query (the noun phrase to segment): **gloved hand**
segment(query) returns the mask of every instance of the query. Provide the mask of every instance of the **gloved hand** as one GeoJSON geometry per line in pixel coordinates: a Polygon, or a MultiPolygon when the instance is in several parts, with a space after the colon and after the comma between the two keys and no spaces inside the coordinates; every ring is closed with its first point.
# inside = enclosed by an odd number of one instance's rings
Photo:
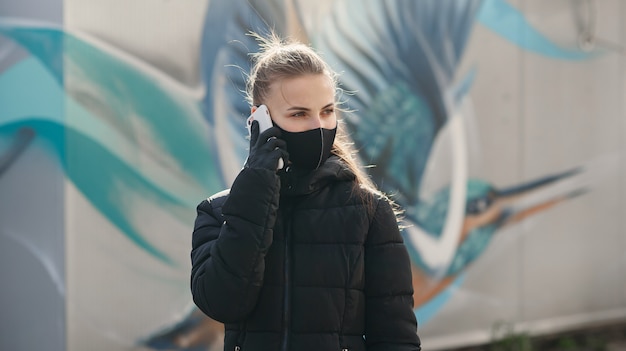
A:
{"type": "Polygon", "coordinates": [[[250,147],[249,154],[245,164],[246,168],[266,169],[274,171],[278,170],[279,160],[281,157],[286,165],[289,156],[286,150],[286,142],[279,138],[281,134],[280,130],[275,126],[270,128],[259,134],[259,125],[258,121],[254,120],[251,125],[250,147]]]}

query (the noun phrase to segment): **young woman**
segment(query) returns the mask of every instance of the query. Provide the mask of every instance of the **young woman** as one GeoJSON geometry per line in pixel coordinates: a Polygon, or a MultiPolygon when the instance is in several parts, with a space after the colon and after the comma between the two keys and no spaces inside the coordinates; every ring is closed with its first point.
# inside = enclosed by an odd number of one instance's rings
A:
{"type": "Polygon", "coordinates": [[[262,51],[257,53],[248,83],[248,96],[252,112],[261,104],[268,106],[274,126],[259,134],[259,122],[252,122],[249,155],[245,165],[229,189],[215,195],[199,204],[193,235],[191,287],[195,303],[208,316],[225,324],[225,350],[295,350],[299,351],[364,350],[421,350],[413,307],[410,261],[398,228],[397,219],[389,200],[378,191],[354,159],[342,127],[337,119],[335,75],[315,51],[303,44],[285,42],[275,36],[266,39],[260,38],[262,51]],[[281,157],[285,167],[278,169],[281,157]]]}

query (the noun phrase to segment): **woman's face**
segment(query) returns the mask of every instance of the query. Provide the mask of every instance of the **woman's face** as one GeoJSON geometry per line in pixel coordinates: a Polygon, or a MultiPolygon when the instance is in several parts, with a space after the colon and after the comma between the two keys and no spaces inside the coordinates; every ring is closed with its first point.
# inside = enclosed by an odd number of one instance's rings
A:
{"type": "Polygon", "coordinates": [[[322,74],[314,74],[282,79],[272,84],[265,103],[269,110],[273,121],[285,131],[294,132],[300,132],[318,128],[333,129],[337,126],[337,120],[335,112],[335,90],[330,78],[322,74]]]}

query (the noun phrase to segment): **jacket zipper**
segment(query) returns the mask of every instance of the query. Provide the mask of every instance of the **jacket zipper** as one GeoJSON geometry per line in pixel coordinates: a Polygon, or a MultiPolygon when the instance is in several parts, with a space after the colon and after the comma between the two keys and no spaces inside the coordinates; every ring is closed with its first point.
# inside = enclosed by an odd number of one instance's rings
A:
{"type": "MultiPolygon", "coordinates": [[[[293,212],[293,200],[287,201],[287,197],[285,197],[280,199],[282,208],[287,210],[283,212],[283,219],[285,235],[285,244],[283,265],[284,263],[283,277],[285,284],[283,304],[283,338],[281,350],[284,351],[289,351],[289,335],[291,332],[291,220],[291,216],[293,212]]],[[[285,179],[287,181],[281,186],[285,186],[291,190],[293,181],[292,177],[288,175],[285,179]]],[[[284,168],[286,173],[291,173],[291,167],[284,168]]]]}
{"type": "Polygon", "coordinates": [[[291,240],[291,236],[290,213],[286,218],[287,225],[285,229],[284,268],[284,294],[283,317],[283,334],[282,351],[289,351],[289,339],[291,319],[291,291],[290,287],[291,283],[291,256],[290,252],[291,240]]]}
{"type": "Polygon", "coordinates": [[[234,348],[234,351],[240,351],[245,339],[246,329],[247,329],[247,325],[245,322],[240,324],[240,332],[237,338],[237,342],[234,348]]]}

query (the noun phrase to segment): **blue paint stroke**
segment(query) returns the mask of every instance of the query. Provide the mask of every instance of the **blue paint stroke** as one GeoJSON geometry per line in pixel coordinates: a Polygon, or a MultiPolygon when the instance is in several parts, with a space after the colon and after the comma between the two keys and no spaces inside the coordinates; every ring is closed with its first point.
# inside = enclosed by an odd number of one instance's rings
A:
{"type": "Polygon", "coordinates": [[[460,275],[445,289],[428,302],[415,310],[415,314],[420,325],[424,325],[434,317],[448,301],[463,283],[465,279],[465,275],[464,273],[460,275]]]}
{"type": "Polygon", "coordinates": [[[552,42],[530,24],[522,13],[504,0],[485,0],[482,5],[478,15],[478,21],[488,28],[507,40],[524,49],[548,57],[563,60],[585,60],[593,58],[599,53],[595,52],[584,52],[563,48],[552,42]]]}
{"type": "Polygon", "coordinates": [[[477,67],[472,67],[463,77],[460,82],[456,83],[452,90],[452,94],[454,98],[454,101],[457,106],[461,105],[462,101],[469,93],[474,82],[476,78],[477,72],[477,67]]]}

